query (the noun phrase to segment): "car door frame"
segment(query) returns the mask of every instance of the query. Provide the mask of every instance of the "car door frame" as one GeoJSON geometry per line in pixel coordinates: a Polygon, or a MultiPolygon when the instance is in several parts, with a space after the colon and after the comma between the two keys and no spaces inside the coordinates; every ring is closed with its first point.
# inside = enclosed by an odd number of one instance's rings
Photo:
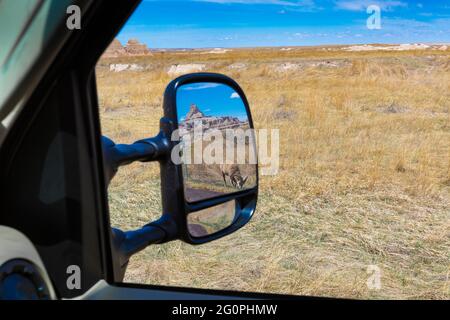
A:
{"type": "MultiPolygon", "coordinates": [[[[76,102],[71,105],[75,108],[80,108],[76,112],[86,122],[82,129],[86,131],[80,144],[88,146],[88,152],[91,162],[88,167],[93,173],[95,194],[92,198],[92,210],[89,214],[96,215],[97,227],[94,232],[102,251],[100,260],[90,262],[101,265],[102,275],[92,275],[93,279],[99,280],[91,288],[84,288],[76,294],[68,295],[59,294],[59,298],[96,299],[212,299],[258,299],[293,298],[293,296],[278,295],[204,289],[182,288],[145,284],[135,284],[123,283],[121,278],[115,270],[121,266],[114,266],[111,247],[111,236],[107,194],[107,189],[104,179],[99,111],[95,73],[95,67],[99,58],[142,0],[131,0],[116,2],[105,0],[86,1],[72,1],[78,4],[86,4],[86,11],[82,7],[81,30],[68,30],[63,27],[59,32],[68,36],[59,38],[60,43],[51,43],[44,51],[56,48],[61,48],[57,52],[54,59],[48,63],[48,67],[36,86],[30,84],[21,86],[25,90],[32,91],[31,96],[18,116],[16,123],[12,125],[12,133],[5,141],[16,141],[14,130],[31,126],[36,116],[37,110],[33,110],[33,106],[42,104],[55,87],[55,81],[69,74],[66,88],[76,102]]],[[[48,276],[55,282],[50,271],[48,276]]],[[[20,141],[19,133],[16,140],[20,141]]]]}

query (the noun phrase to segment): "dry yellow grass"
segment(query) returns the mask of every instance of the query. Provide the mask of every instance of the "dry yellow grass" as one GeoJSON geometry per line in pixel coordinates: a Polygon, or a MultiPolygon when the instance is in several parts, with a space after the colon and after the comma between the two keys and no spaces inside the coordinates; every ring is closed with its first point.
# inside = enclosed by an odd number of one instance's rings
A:
{"type": "MultiPolygon", "coordinates": [[[[97,70],[103,132],[118,142],[125,143],[157,134],[161,114],[161,99],[164,88],[171,79],[166,71],[172,64],[205,63],[208,71],[224,73],[236,79],[247,94],[257,128],[280,128],[280,170],[278,176],[261,176],[259,201],[254,219],[239,232],[215,242],[195,247],[179,242],[150,247],[132,259],[126,277],[129,282],[236,290],[360,298],[450,298],[450,51],[364,52],[344,52],[340,49],[302,48],[282,52],[275,48],[233,50],[224,54],[205,54],[198,51],[156,53],[152,56],[100,60],[97,70]],[[381,270],[381,290],[372,290],[367,287],[367,265],[377,265],[381,270]],[[136,63],[146,67],[144,71],[109,72],[109,63],[136,63]],[[298,64],[298,68],[276,71],[284,63],[298,64]],[[244,64],[246,68],[230,69],[230,64],[244,64]]],[[[110,187],[110,207],[112,223],[124,229],[136,228],[158,217],[161,212],[158,165],[154,164],[134,164],[121,170],[110,187]]]]}

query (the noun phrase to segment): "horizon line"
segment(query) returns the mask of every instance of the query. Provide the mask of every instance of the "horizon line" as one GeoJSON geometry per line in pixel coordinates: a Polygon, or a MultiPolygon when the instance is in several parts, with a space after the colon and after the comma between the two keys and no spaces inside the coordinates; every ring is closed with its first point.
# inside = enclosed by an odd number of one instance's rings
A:
{"type": "MultiPolygon", "coordinates": [[[[125,44],[130,40],[138,40],[140,44],[145,44],[149,50],[153,51],[164,50],[202,50],[225,49],[242,49],[265,48],[306,48],[329,47],[354,46],[361,45],[386,45],[390,46],[401,45],[410,44],[408,45],[417,44],[421,44],[433,46],[442,45],[450,45],[450,42],[429,42],[425,41],[405,42],[385,42],[357,43],[342,44],[334,43],[323,44],[309,45],[280,45],[266,46],[262,45],[250,46],[226,46],[218,47],[220,46],[202,47],[162,47],[154,48],[150,47],[147,43],[139,41],[139,38],[133,37],[134,38],[129,38],[125,44]]],[[[118,40],[123,47],[127,47],[117,38],[113,38],[118,40]]]]}

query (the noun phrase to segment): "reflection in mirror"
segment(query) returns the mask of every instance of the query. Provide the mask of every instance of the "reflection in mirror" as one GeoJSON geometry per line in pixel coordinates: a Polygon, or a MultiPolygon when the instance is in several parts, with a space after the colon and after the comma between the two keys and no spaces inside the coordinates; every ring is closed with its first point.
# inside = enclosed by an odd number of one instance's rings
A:
{"type": "Polygon", "coordinates": [[[192,237],[202,237],[206,236],[211,235],[225,229],[229,226],[234,222],[235,218],[236,207],[235,200],[232,200],[219,205],[215,206],[195,212],[189,214],[187,218],[188,229],[189,233],[192,237]]]}
{"type": "Polygon", "coordinates": [[[246,106],[238,93],[230,86],[218,83],[193,83],[181,86],[177,91],[177,110],[179,130],[183,163],[182,167],[184,182],[185,197],[188,202],[193,202],[208,199],[242,190],[255,188],[257,181],[256,149],[253,131],[250,127],[246,106]]]}

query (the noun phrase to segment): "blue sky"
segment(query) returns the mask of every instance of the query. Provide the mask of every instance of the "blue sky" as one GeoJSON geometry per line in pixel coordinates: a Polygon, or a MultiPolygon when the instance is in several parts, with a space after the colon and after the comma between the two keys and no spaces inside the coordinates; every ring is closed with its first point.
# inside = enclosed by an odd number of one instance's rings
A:
{"type": "Polygon", "coordinates": [[[177,92],[177,110],[179,121],[182,121],[190,109],[190,104],[196,104],[199,109],[207,116],[216,116],[220,117],[225,116],[231,116],[236,117],[242,120],[247,120],[247,115],[245,106],[239,95],[230,87],[222,84],[214,83],[196,83],[182,86],[177,92]]]}
{"type": "Polygon", "coordinates": [[[130,38],[137,38],[152,48],[197,48],[312,45],[370,43],[409,43],[413,42],[450,43],[450,0],[183,0],[144,0],[119,34],[119,39],[123,44],[130,38]],[[381,8],[381,30],[369,30],[365,24],[369,15],[366,11],[367,7],[374,4],[381,8]]]}

